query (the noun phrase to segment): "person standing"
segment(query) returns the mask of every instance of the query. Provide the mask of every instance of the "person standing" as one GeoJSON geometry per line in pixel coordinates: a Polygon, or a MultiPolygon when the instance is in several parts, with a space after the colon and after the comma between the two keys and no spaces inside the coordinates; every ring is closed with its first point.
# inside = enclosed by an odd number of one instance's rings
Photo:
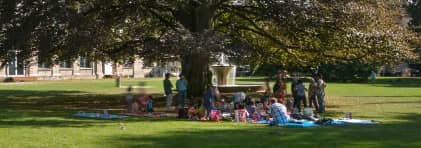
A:
{"type": "Polygon", "coordinates": [[[311,78],[310,80],[308,92],[309,103],[309,107],[313,107],[313,104],[315,108],[318,112],[318,104],[316,99],[317,85],[316,80],[315,82],[314,78],[311,78]]]}
{"type": "Polygon", "coordinates": [[[376,80],[376,73],[373,71],[372,70],[370,76],[371,80],[371,84],[372,82],[374,84],[376,80]]]}
{"type": "Polygon", "coordinates": [[[325,89],[327,85],[326,84],[323,80],[322,77],[323,76],[319,74],[315,76],[316,80],[316,87],[317,89],[316,94],[319,107],[318,113],[323,113],[325,110],[324,98],[325,96],[325,89]]]}
{"type": "Polygon", "coordinates": [[[303,102],[305,108],[306,107],[307,107],[306,95],[305,93],[307,89],[305,87],[302,81],[303,80],[298,80],[296,84],[294,90],[295,88],[296,93],[294,99],[294,108],[298,108],[298,111],[301,111],[301,102],[303,102]]]}
{"type": "Polygon", "coordinates": [[[176,82],[176,88],[178,92],[178,94],[176,104],[177,108],[176,109],[177,111],[180,106],[183,107],[184,107],[185,100],[187,97],[187,82],[182,74],[181,75],[180,73],[179,78],[176,82]]]}
{"type": "MultiPolygon", "coordinates": [[[[291,83],[291,94],[294,101],[295,102],[296,99],[297,101],[297,92],[298,88],[297,90],[298,78],[296,77],[294,77],[292,82],[291,83]]],[[[294,102],[294,107],[295,107],[295,103],[294,102]]]]}
{"type": "Polygon", "coordinates": [[[171,110],[170,109],[172,102],[173,97],[172,94],[172,90],[173,86],[170,80],[170,73],[166,73],[165,76],[165,78],[163,82],[164,90],[166,97],[166,110],[167,112],[171,110]]]}
{"type": "Polygon", "coordinates": [[[267,78],[265,82],[265,90],[264,94],[261,99],[261,102],[264,104],[268,104],[268,101],[271,96],[270,80],[270,78],[267,78]]]}
{"type": "Polygon", "coordinates": [[[281,79],[278,79],[274,85],[273,90],[274,95],[278,100],[278,102],[284,102],[285,100],[285,95],[287,94],[287,90],[286,85],[281,79]]]}
{"type": "Polygon", "coordinates": [[[215,108],[214,105],[215,105],[215,101],[217,97],[217,94],[216,89],[218,89],[212,86],[209,86],[206,92],[204,97],[203,104],[206,110],[206,118],[209,119],[211,114],[211,110],[215,108]]]}

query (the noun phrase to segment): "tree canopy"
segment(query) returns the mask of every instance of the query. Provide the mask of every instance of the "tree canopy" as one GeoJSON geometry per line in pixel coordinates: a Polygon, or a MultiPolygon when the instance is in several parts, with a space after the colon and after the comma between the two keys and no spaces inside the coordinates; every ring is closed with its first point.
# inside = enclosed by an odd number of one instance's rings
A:
{"type": "Polygon", "coordinates": [[[0,60],[4,61],[8,60],[7,53],[11,50],[20,50],[22,56],[29,58],[38,55],[39,60],[55,62],[62,59],[73,59],[82,54],[96,60],[109,59],[116,61],[136,56],[152,58],[175,58],[181,60],[183,72],[191,83],[189,87],[193,96],[199,96],[208,82],[207,78],[209,74],[207,65],[212,62],[214,56],[222,52],[244,61],[258,63],[314,65],[347,61],[375,62],[379,63],[399,61],[403,59],[413,57],[412,49],[408,45],[408,41],[415,36],[400,23],[403,14],[402,5],[397,1],[333,0],[151,0],[57,0],[34,0],[30,1],[18,0],[0,0],[0,24],[2,28],[0,32],[0,60]]]}

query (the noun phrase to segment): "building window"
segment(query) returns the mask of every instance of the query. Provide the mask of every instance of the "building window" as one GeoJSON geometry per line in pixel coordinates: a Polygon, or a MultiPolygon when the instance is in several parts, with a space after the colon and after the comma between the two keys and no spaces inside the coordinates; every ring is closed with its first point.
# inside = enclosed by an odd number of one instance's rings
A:
{"type": "Polygon", "coordinates": [[[80,59],[80,68],[91,68],[91,63],[89,59],[85,56],[81,56],[80,59]]]}
{"type": "Polygon", "coordinates": [[[133,62],[130,60],[125,60],[122,64],[123,67],[126,68],[132,68],[133,66],[133,62]]]}
{"type": "Polygon", "coordinates": [[[69,60],[65,60],[61,61],[59,65],[60,65],[60,68],[72,68],[72,64],[73,63],[69,62],[69,60]]]}

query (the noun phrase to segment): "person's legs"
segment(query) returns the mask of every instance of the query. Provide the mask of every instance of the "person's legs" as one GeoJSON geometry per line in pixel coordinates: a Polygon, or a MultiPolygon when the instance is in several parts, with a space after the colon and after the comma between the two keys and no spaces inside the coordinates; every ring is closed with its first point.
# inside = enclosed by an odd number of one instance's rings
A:
{"type": "Polygon", "coordinates": [[[313,106],[313,100],[312,96],[309,96],[309,107],[312,108],[313,106]]]}
{"type": "Polygon", "coordinates": [[[325,111],[324,100],[324,95],[322,94],[318,94],[317,97],[318,104],[319,106],[319,110],[318,108],[319,113],[323,113],[325,111]]]}
{"type": "Polygon", "coordinates": [[[213,106],[210,105],[206,106],[207,114],[206,116],[209,120],[211,113],[212,107],[213,106]]]}
{"type": "Polygon", "coordinates": [[[172,94],[167,94],[166,99],[166,110],[167,112],[171,110],[170,109],[172,102],[172,94]]]}
{"type": "Polygon", "coordinates": [[[294,97],[293,108],[298,108],[300,111],[300,101],[299,97],[294,97]]]}
{"type": "MultiPolygon", "coordinates": [[[[314,95],[310,97],[310,106],[312,103],[317,111],[318,111],[318,104],[316,99],[316,95],[314,95]]],[[[312,107],[311,105],[310,107],[312,107]]]]}
{"type": "Polygon", "coordinates": [[[187,96],[187,92],[188,91],[184,90],[180,92],[181,94],[180,100],[181,98],[180,103],[181,107],[184,107],[185,105],[185,101],[187,96]]]}
{"type": "Polygon", "coordinates": [[[307,99],[305,95],[302,97],[303,105],[304,103],[304,108],[308,107],[307,106],[307,99]]]}
{"type": "Polygon", "coordinates": [[[298,108],[298,111],[301,111],[301,97],[297,96],[295,96],[294,101],[294,108],[298,108]]]}

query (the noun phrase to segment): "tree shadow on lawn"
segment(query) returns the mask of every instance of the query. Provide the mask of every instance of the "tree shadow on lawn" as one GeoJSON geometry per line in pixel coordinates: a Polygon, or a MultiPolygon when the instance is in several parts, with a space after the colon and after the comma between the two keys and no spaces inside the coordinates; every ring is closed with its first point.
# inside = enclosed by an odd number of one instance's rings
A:
{"type": "Polygon", "coordinates": [[[395,78],[381,79],[377,79],[375,84],[373,84],[374,86],[379,87],[412,87],[416,88],[421,87],[421,77],[403,77],[399,78],[395,78]]]}
{"type": "MultiPolygon", "coordinates": [[[[83,127],[116,122],[122,121],[120,120],[99,120],[75,117],[72,115],[79,111],[90,112],[102,112],[103,109],[108,109],[112,113],[120,113],[124,111],[126,107],[125,104],[124,94],[94,94],[81,91],[46,91],[24,90],[0,90],[0,128],[14,127],[19,126],[27,126],[40,127],[44,126],[53,127],[83,127]]],[[[135,117],[130,119],[121,119],[127,122],[150,121],[157,121],[162,122],[170,120],[168,119],[150,119],[146,118],[144,119],[135,117]]],[[[158,106],[165,104],[164,98],[155,97],[156,101],[155,101],[158,106]]]]}
{"type": "Polygon", "coordinates": [[[413,95],[411,96],[343,96],[343,97],[358,98],[420,98],[421,96],[417,95],[413,95]]]}
{"type": "Polygon", "coordinates": [[[417,147],[421,146],[419,139],[419,132],[421,129],[421,114],[412,113],[398,115],[395,119],[404,120],[403,122],[399,122],[387,123],[379,125],[360,125],[338,126],[326,126],[311,128],[287,128],[283,127],[253,126],[241,126],[228,129],[219,124],[215,123],[215,127],[221,126],[221,128],[207,129],[201,129],[192,127],[188,127],[181,129],[166,131],[152,135],[129,135],[123,134],[106,137],[106,141],[116,144],[115,146],[130,147],[417,147]]]}
{"type": "Polygon", "coordinates": [[[385,101],[375,102],[363,103],[366,104],[421,104],[421,100],[419,101],[385,101]]]}

